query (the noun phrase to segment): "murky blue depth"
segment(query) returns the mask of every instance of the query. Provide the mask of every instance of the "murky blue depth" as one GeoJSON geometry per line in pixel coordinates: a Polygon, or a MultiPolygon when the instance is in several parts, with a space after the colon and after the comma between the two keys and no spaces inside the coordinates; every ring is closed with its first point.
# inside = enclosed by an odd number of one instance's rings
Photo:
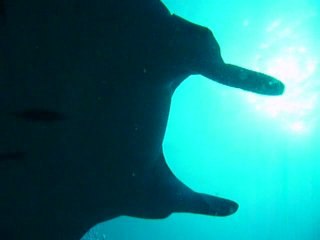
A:
{"type": "Polygon", "coordinates": [[[320,98],[320,47],[319,43],[320,35],[320,2],[315,0],[245,1],[177,0],[166,0],[165,3],[171,11],[191,21],[210,28],[220,44],[223,58],[226,62],[261,71],[273,75],[286,83],[287,89],[285,95],[278,97],[261,96],[226,87],[199,76],[190,77],[175,92],[164,147],[169,166],[181,180],[194,190],[229,198],[238,202],[240,206],[239,211],[231,217],[219,218],[186,214],[174,214],[165,220],[149,220],[121,217],[98,226],[92,238],[114,240],[137,239],[168,240],[211,239],[220,240],[248,240],[252,239],[267,240],[320,240],[320,98]]]}

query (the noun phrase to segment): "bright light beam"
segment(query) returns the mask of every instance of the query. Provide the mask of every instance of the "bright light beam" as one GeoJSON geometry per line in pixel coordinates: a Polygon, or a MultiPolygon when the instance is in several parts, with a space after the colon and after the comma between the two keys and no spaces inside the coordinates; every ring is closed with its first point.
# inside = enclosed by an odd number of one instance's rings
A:
{"type": "Polygon", "coordinates": [[[270,118],[276,119],[281,125],[285,129],[291,133],[298,134],[304,134],[308,133],[312,130],[314,121],[312,121],[313,115],[318,99],[318,93],[315,78],[318,65],[316,58],[312,56],[313,53],[309,50],[302,37],[298,37],[297,31],[293,31],[294,26],[290,28],[284,25],[282,20],[278,19],[271,22],[265,30],[268,36],[271,35],[268,40],[260,44],[260,49],[262,53],[255,56],[253,63],[255,69],[269,74],[282,80],[286,85],[286,91],[283,96],[274,98],[263,98],[252,95],[248,95],[248,100],[255,108],[259,112],[270,118]],[[268,56],[267,53],[273,53],[268,56]]]}

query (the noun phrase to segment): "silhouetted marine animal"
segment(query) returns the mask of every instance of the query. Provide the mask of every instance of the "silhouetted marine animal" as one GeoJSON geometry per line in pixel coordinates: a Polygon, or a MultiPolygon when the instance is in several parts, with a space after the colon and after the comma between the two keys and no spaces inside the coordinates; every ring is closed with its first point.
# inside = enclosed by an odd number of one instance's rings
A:
{"type": "Polygon", "coordinates": [[[0,42],[1,48],[0,63],[0,108],[0,239],[67,240],[78,239],[91,227],[97,223],[122,215],[126,215],[144,218],[164,218],[174,212],[186,212],[217,216],[227,216],[239,209],[236,202],[192,191],[175,177],[166,164],[162,150],[162,143],[170,106],[171,97],[176,87],[190,74],[200,74],[223,84],[262,94],[273,95],[283,94],[284,86],[281,82],[269,76],[224,63],[221,57],[219,46],[212,34],[207,28],[196,25],[170,13],[159,0],[121,0],[0,0],[0,42]]]}

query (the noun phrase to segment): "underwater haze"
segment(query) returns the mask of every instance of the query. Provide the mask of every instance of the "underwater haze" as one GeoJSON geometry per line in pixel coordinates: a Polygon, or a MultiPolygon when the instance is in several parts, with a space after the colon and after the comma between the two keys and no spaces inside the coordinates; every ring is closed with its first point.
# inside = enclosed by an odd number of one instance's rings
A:
{"type": "Polygon", "coordinates": [[[287,85],[285,95],[274,97],[262,96],[221,85],[200,76],[193,76],[184,81],[174,93],[165,140],[163,145],[168,165],[177,177],[194,190],[234,200],[240,205],[239,211],[229,217],[222,218],[180,213],[161,220],[149,220],[125,217],[120,217],[96,226],[82,239],[133,240],[149,239],[156,240],[187,240],[204,239],[229,240],[320,240],[320,104],[320,72],[319,68],[320,44],[320,2],[316,0],[282,0],[274,1],[232,0],[226,1],[218,0],[164,0],[170,11],[190,21],[210,28],[219,42],[225,62],[264,72],[279,78],[287,85]]]}

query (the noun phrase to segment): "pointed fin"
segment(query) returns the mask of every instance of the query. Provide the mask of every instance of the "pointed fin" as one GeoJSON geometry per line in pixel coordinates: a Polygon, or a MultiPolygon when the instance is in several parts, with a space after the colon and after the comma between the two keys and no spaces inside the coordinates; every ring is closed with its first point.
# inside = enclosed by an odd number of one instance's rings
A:
{"type": "Polygon", "coordinates": [[[186,212],[214,216],[218,216],[222,217],[224,216],[228,216],[234,213],[238,210],[239,206],[236,202],[230,200],[209,195],[195,192],[191,190],[177,201],[179,202],[175,210],[177,212],[186,212]]]}
{"type": "Polygon", "coordinates": [[[205,71],[201,73],[205,76],[213,80],[228,86],[234,87],[260,94],[267,95],[282,95],[285,89],[285,85],[282,82],[275,78],[265,74],[247,69],[237,66],[229,64],[222,64],[220,65],[216,65],[209,68],[205,71]]]}
{"type": "Polygon", "coordinates": [[[189,188],[174,175],[167,165],[162,153],[161,156],[154,167],[153,166],[154,171],[150,171],[150,175],[145,178],[145,184],[148,184],[148,189],[145,189],[141,192],[149,194],[139,196],[140,205],[134,204],[127,209],[127,215],[132,216],[146,218],[164,218],[168,216],[172,213],[179,212],[191,213],[215,216],[227,216],[236,212],[239,206],[236,202],[218,197],[196,192],[189,188]]]}

